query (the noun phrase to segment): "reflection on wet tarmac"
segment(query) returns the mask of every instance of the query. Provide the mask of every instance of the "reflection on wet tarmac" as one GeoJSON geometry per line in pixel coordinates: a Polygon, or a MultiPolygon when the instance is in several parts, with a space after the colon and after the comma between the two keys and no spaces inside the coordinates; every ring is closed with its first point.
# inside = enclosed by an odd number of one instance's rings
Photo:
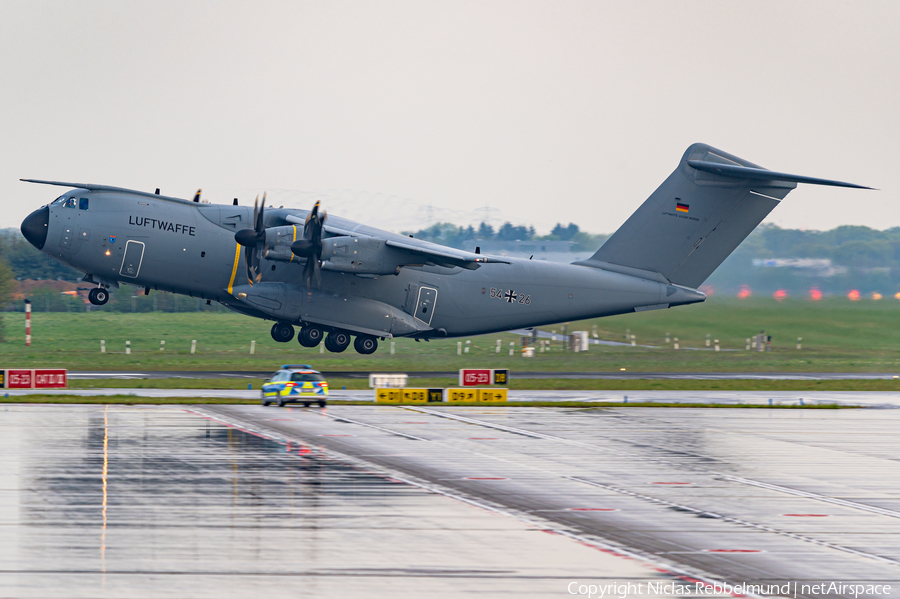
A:
{"type": "Polygon", "coordinates": [[[641,563],[604,552],[561,535],[545,534],[541,528],[395,480],[302,443],[261,437],[176,408],[114,406],[4,405],[0,413],[0,595],[14,597],[373,597],[456,596],[473,592],[488,596],[542,597],[567,595],[565,585],[574,580],[662,580],[669,576],[641,563]]]}

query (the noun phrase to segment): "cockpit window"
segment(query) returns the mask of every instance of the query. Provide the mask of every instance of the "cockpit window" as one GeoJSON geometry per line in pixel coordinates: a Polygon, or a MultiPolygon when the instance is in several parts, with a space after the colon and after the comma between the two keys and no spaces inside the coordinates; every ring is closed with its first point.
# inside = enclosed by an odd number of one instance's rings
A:
{"type": "Polygon", "coordinates": [[[69,197],[71,198],[66,198],[64,202],[63,201],[63,206],[67,208],[73,208],[73,210],[76,206],[76,200],[77,199],[69,197]]]}
{"type": "Polygon", "coordinates": [[[89,204],[89,199],[87,198],[81,197],[83,198],[78,198],[78,208],[81,210],[88,210],[89,204]]]}
{"type": "Polygon", "coordinates": [[[63,202],[66,198],[66,196],[64,195],[57,198],[57,199],[52,202],[52,204],[57,204],[63,202]]]}

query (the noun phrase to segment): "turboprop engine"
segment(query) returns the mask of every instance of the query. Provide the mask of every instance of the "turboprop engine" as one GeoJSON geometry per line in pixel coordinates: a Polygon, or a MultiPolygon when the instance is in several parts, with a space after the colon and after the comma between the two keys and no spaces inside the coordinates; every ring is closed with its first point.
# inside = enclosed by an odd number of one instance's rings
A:
{"type": "MultiPolygon", "coordinates": [[[[321,262],[321,267],[326,270],[359,274],[378,275],[397,274],[401,266],[408,264],[408,253],[387,246],[384,240],[369,237],[351,236],[339,236],[321,240],[321,252],[318,258],[321,262]]],[[[291,246],[294,242],[295,230],[294,226],[282,226],[266,229],[266,250],[262,253],[265,259],[284,262],[299,261],[304,259],[292,253],[291,246]]]]}

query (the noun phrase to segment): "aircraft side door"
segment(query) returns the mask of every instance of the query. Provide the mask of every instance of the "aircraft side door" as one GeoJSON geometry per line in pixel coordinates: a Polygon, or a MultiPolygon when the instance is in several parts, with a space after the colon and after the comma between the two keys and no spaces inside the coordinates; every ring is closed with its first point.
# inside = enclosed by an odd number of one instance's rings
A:
{"type": "Polygon", "coordinates": [[[125,251],[119,274],[124,277],[133,278],[137,278],[139,274],[145,247],[144,241],[128,240],[126,244],[125,251]]]}
{"type": "Polygon", "coordinates": [[[416,312],[415,317],[426,324],[430,326],[433,316],[436,304],[437,289],[423,286],[419,290],[416,312]]]}

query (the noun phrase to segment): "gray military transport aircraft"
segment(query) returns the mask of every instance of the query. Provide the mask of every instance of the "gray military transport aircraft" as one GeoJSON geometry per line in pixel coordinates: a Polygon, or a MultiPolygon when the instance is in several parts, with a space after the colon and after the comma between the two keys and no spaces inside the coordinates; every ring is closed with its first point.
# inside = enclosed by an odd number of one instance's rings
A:
{"type": "Polygon", "coordinates": [[[482,334],[618,314],[661,309],[705,301],[706,295],[696,289],[798,183],[870,189],[859,185],[770,171],[702,143],[689,146],[677,168],[591,258],[568,265],[463,251],[384,231],[342,218],[326,217],[317,204],[310,210],[265,208],[265,196],[260,207],[201,203],[199,191],[193,201],[111,186],[32,180],[26,181],[74,188],[28,216],[20,226],[23,234],[36,248],[86,274],[83,280],[97,285],[88,296],[94,305],[107,303],[110,289],[122,283],[187,295],[220,303],[239,313],[276,322],[270,331],[275,341],[288,342],[294,337],[294,326],[301,326],[297,339],[305,347],[315,347],[323,340],[328,351],[343,352],[355,334],[354,348],[363,355],[375,352],[379,339],[408,336],[417,340],[482,334]]]}

